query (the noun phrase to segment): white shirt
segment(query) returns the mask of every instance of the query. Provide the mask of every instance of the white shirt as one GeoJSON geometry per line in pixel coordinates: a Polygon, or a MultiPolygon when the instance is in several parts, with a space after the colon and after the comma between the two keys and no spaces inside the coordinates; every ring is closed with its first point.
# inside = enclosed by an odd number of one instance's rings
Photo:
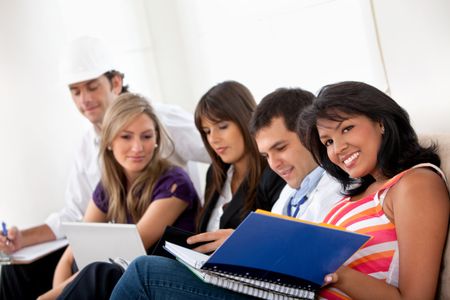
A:
{"type": "Polygon", "coordinates": [[[233,196],[231,189],[231,180],[233,176],[234,172],[234,168],[231,164],[227,172],[227,176],[220,195],[214,208],[211,213],[206,230],[207,232],[215,231],[220,229],[220,220],[224,212],[223,206],[231,201],[233,196]]]}
{"type": "MultiPolygon", "coordinates": [[[[99,146],[99,137],[92,126],[85,134],[75,154],[75,160],[70,174],[68,183],[65,194],[65,205],[63,209],[50,215],[45,222],[51,229],[57,238],[65,236],[61,231],[61,223],[67,221],[78,221],[82,220],[84,214],[93,192],[100,180],[100,171],[98,158],[99,146]]],[[[204,147],[200,135],[195,127],[192,115],[183,110],[178,106],[151,102],[158,117],[167,130],[175,145],[175,153],[168,159],[186,169],[198,192],[200,191],[200,184],[198,174],[198,170],[187,165],[188,161],[194,161],[210,163],[209,156],[204,147]]]]}
{"type": "MultiPolygon", "coordinates": [[[[303,205],[296,218],[313,222],[322,222],[326,215],[339,200],[343,198],[343,195],[341,194],[342,188],[341,184],[327,173],[325,172],[313,190],[309,193],[307,201],[303,205]]],[[[278,199],[272,208],[272,212],[280,214],[287,215],[287,208],[291,195],[297,190],[286,185],[281,192],[278,199]]]]}

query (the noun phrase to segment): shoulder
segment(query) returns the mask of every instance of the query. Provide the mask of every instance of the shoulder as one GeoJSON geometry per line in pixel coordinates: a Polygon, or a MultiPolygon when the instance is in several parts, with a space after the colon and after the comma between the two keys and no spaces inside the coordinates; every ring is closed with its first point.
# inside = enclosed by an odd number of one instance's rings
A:
{"type": "Polygon", "coordinates": [[[190,178],[186,171],[182,168],[177,166],[171,166],[163,173],[161,175],[157,182],[160,183],[168,180],[175,181],[190,181],[190,178]]]}
{"type": "Polygon", "coordinates": [[[99,139],[99,137],[95,130],[93,126],[91,126],[86,129],[81,138],[80,144],[79,144],[81,148],[91,147],[95,146],[99,139]]]}
{"type": "Polygon", "coordinates": [[[211,177],[212,175],[213,170],[213,166],[211,163],[208,167],[206,174],[207,177],[211,177]]]}
{"type": "Polygon", "coordinates": [[[270,210],[279,198],[281,192],[286,185],[286,182],[268,166],[263,170],[260,178],[259,183],[257,187],[256,204],[259,208],[270,210]]]}
{"type": "Polygon", "coordinates": [[[174,196],[183,200],[194,200],[198,198],[195,188],[189,176],[185,170],[180,167],[176,166],[172,166],[162,174],[156,183],[154,188],[153,197],[155,199],[166,198],[172,196],[174,196]]]}
{"type": "Polygon", "coordinates": [[[449,206],[449,194],[443,177],[433,169],[425,167],[411,169],[404,173],[398,181],[391,189],[387,195],[386,201],[388,201],[392,203],[394,207],[404,207],[409,209],[413,209],[422,207],[425,205],[429,207],[434,207],[437,209],[444,208],[449,206]]]}
{"type": "Polygon", "coordinates": [[[90,166],[96,166],[98,157],[99,147],[99,138],[92,125],[91,127],[86,130],[75,148],[75,162],[78,167],[82,169],[90,168],[90,166]]]}
{"type": "Polygon", "coordinates": [[[413,168],[406,171],[395,185],[394,185],[393,189],[405,192],[412,191],[423,190],[431,190],[436,188],[446,190],[445,181],[441,174],[438,173],[436,169],[433,169],[429,167],[420,167],[416,168],[413,168]]]}
{"type": "Polygon", "coordinates": [[[169,104],[158,102],[152,102],[151,104],[154,108],[157,115],[166,126],[169,126],[187,122],[188,123],[193,125],[193,115],[188,112],[177,105],[169,104]]]}
{"type": "MultiPolygon", "coordinates": [[[[213,178],[214,169],[213,164],[210,164],[206,172],[206,179],[207,181],[211,181],[213,178]]],[[[229,164],[225,164],[220,172],[224,174],[226,175],[224,176],[228,176],[228,170],[230,169],[231,165],[229,164]]]]}

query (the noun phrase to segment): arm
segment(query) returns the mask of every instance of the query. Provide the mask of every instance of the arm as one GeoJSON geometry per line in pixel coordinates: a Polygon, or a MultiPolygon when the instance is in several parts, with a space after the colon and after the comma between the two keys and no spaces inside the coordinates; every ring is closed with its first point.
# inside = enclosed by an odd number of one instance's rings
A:
{"type": "Polygon", "coordinates": [[[195,244],[201,242],[209,242],[197,247],[193,250],[204,253],[209,253],[215,251],[218,247],[222,245],[225,240],[234,232],[234,229],[220,229],[216,231],[201,233],[190,237],[186,240],[188,244],[195,244]]]}
{"type": "Polygon", "coordinates": [[[58,286],[63,287],[61,284],[66,281],[66,280],[72,276],[72,265],[74,260],[72,251],[70,246],[68,246],[59,261],[55,270],[53,281],[53,288],[58,287],[58,286]]]}
{"type": "Polygon", "coordinates": [[[82,220],[87,208],[93,192],[97,184],[100,180],[100,171],[97,158],[98,148],[94,142],[96,135],[92,127],[84,136],[75,154],[75,159],[69,175],[68,183],[65,192],[64,199],[65,203],[63,209],[50,215],[45,222],[57,238],[61,238],[65,236],[61,229],[61,224],[66,221],[73,222],[82,220]]]}
{"type": "Polygon", "coordinates": [[[38,297],[37,300],[49,300],[56,299],[61,293],[66,285],[72,281],[73,279],[77,274],[77,272],[70,277],[62,284],[55,288],[38,297]]]}
{"type": "MultiPolygon", "coordinates": [[[[57,265],[54,276],[53,281],[53,286],[52,293],[55,293],[55,289],[61,292],[63,289],[75,276],[72,276],[72,266],[74,259],[72,251],[69,245],[57,265]]],[[[90,201],[83,222],[107,222],[106,216],[96,205],[93,201],[90,201]]]]}
{"type": "Polygon", "coordinates": [[[434,299],[439,272],[440,264],[446,236],[450,208],[448,192],[441,177],[429,169],[414,169],[403,177],[387,194],[384,207],[392,211],[393,217],[396,227],[400,256],[399,287],[397,288],[346,267],[340,268],[337,273],[331,276],[332,282],[336,282],[335,286],[343,291],[353,298],[358,299],[434,299]]]}
{"type": "Polygon", "coordinates": [[[145,248],[147,249],[156,243],[162,235],[166,227],[173,224],[182,213],[188,206],[188,203],[176,197],[170,197],[168,198],[160,199],[152,201],[142,217],[137,224],[137,228],[144,244],[145,248]]]}
{"type": "Polygon", "coordinates": [[[2,251],[9,254],[27,246],[45,242],[57,239],[56,238],[52,230],[45,224],[37,226],[23,230],[20,230],[16,227],[11,227],[8,231],[8,236],[7,238],[0,234],[0,251],[2,251]],[[8,237],[9,242],[6,241],[8,237]]]}
{"type": "Polygon", "coordinates": [[[189,207],[193,209],[197,207],[198,201],[198,197],[190,179],[185,171],[178,167],[173,167],[160,176],[154,187],[152,200],[141,218],[137,223],[137,228],[146,249],[154,245],[161,237],[165,229],[169,225],[173,225],[184,211],[189,207]]]}

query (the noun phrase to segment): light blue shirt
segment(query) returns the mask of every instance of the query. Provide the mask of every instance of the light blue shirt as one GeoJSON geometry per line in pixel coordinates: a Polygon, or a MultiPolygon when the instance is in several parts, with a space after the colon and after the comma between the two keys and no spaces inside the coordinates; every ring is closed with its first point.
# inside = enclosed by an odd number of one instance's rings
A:
{"type": "Polygon", "coordinates": [[[291,194],[290,199],[288,205],[288,212],[293,208],[293,214],[291,211],[291,216],[296,217],[300,210],[300,206],[306,201],[310,194],[315,188],[325,172],[323,168],[317,167],[306,176],[301,183],[300,187],[291,194]]]}

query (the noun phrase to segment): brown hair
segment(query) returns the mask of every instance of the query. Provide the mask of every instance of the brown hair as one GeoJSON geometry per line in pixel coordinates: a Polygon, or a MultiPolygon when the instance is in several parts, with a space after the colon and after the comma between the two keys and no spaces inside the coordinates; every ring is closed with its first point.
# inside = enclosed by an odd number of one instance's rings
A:
{"type": "MultiPolygon", "coordinates": [[[[250,91],[243,85],[235,81],[226,81],[216,85],[209,90],[202,97],[197,105],[195,112],[195,124],[200,133],[204,144],[212,160],[212,185],[206,186],[205,193],[205,206],[211,200],[215,193],[221,193],[226,177],[226,172],[227,166],[215,152],[209,144],[205,133],[202,129],[201,118],[203,117],[213,121],[231,121],[237,125],[243,137],[245,150],[248,155],[249,163],[248,172],[242,184],[246,184],[246,194],[244,202],[244,206],[241,211],[243,217],[251,210],[256,209],[256,192],[261,174],[266,164],[265,160],[260,155],[256,143],[249,131],[248,125],[252,114],[256,107],[256,103],[250,91]]],[[[204,210],[200,213],[199,220],[204,216],[204,210]]]]}

